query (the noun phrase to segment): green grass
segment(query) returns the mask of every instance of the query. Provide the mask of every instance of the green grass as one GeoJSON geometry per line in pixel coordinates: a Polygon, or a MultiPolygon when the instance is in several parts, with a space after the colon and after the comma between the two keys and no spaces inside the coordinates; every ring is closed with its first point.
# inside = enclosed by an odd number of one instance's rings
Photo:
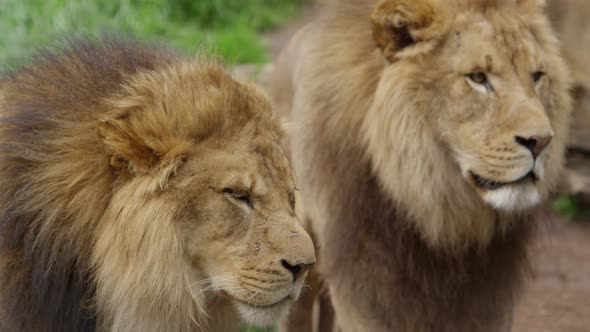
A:
{"type": "Polygon", "coordinates": [[[260,37],[260,33],[270,29],[296,14],[304,0],[111,0],[0,0],[0,67],[13,66],[24,63],[36,47],[52,44],[64,37],[97,37],[104,33],[126,33],[139,38],[161,42],[189,53],[193,53],[200,48],[206,48],[211,53],[222,58],[229,63],[261,63],[268,60],[264,40],[260,37]]]}
{"type": "Polygon", "coordinates": [[[582,203],[580,199],[574,196],[565,195],[557,198],[553,201],[552,207],[555,212],[560,215],[567,218],[569,220],[575,221],[582,220],[588,220],[590,217],[590,208],[582,203]]]}

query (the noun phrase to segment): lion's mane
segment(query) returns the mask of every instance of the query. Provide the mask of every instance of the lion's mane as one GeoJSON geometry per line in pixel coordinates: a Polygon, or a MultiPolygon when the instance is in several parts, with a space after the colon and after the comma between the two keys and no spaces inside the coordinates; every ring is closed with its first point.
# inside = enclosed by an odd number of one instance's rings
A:
{"type": "MultiPolygon", "coordinates": [[[[233,81],[221,66],[203,58],[187,60],[171,51],[129,40],[107,39],[99,41],[72,41],[62,48],[42,52],[31,65],[7,75],[0,80],[0,253],[0,331],[89,331],[97,329],[141,329],[168,329],[176,331],[193,329],[202,321],[192,315],[204,314],[202,294],[189,294],[179,263],[181,246],[170,221],[172,213],[165,203],[146,205],[144,197],[157,197],[155,189],[163,187],[184,155],[188,142],[208,135],[217,130],[229,133],[255,119],[266,119],[257,123],[262,132],[279,132],[278,122],[270,119],[269,107],[251,107],[247,105],[267,105],[262,96],[233,81]],[[113,116],[113,109],[137,109],[148,99],[163,110],[130,128],[109,128],[119,134],[103,137],[98,124],[109,126],[104,117],[113,116]],[[143,219],[116,221],[131,216],[130,211],[138,207],[146,210],[143,219]],[[135,162],[128,164],[106,149],[104,140],[121,151],[120,155],[135,162]],[[120,312],[119,326],[111,326],[108,318],[100,315],[120,312]],[[97,303],[98,283],[102,285],[103,292],[118,292],[97,303]],[[136,175],[142,177],[122,193],[120,185],[136,175]],[[146,140],[150,147],[127,149],[123,141],[134,144],[146,140]],[[114,206],[117,211],[118,215],[108,217],[107,206],[114,206]],[[98,242],[95,237],[99,230],[104,234],[111,233],[98,242]],[[134,249],[142,253],[137,257],[127,257],[134,249]],[[200,114],[193,110],[199,104],[205,109],[200,114]],[[166,159],[156,168],[156,158],[166,159]],[[101,267],[102,274],[97,276],[97,266],[101,267]],[[145,313],[140,317],[131,317],[139,312],[145,313]],[[146,219],[153,219],[151,223],[141,223],[146,219]],[[134,86],[126,84],[133,79],[134,86]]],[[[121,112],[117,117],[125,121],[126,113],[121,112]]]]}

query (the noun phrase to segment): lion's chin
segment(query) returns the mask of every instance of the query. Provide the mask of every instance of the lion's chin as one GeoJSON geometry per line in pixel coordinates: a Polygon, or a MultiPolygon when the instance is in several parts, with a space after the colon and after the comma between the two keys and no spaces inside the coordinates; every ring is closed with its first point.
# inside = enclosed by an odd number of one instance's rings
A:
{"type": "Polygon", "coordinates": [[[532,181],[528,182],[508,185],[494,190],[488,190],[480,193],[484,201],[495,209],[507,212],[522,212],[539,204],[541,200],[541,196],[537,187],[532,181]]]}
{"type": "Polygon", "coordinates": [[[535,169],[528,172],[519,178],[509,182],[496,182],[485,178],[472,171],[469,172],[470,182],[476,187],[478,192],[486,203],[495,209],[502,211],[511,213],[516,212],[523,212],[537,205],[541,202],[541,196],[537,186],[542,179],[543,173],[542,167],[535,167],[535,169]]]}
{"type": "Polygon", "coordinates": [[[292,301],[287,296],[286,298],[272,305],[262,306],[251,305],[240,301],[234,301],[237,309],[244,323],[263,327],[270,326],[285,316],[292,301]]]}

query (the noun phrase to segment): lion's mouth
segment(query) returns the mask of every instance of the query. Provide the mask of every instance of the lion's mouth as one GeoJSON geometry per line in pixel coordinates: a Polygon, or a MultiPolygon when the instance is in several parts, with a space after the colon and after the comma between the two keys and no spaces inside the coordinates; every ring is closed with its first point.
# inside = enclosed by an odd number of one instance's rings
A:
{"type": "Polygon", "coordinates": [[[537,177],[532,170],[523,176],[513,181],[507,182],[499,182],[487,179],[471,171],[469,172],[474,182],[479,188],[487,190],[496,190],[503,187],[510,185],[517,184],[521,183],[529,179],[531,179],[533,183],[537,181],[537,177]]]}

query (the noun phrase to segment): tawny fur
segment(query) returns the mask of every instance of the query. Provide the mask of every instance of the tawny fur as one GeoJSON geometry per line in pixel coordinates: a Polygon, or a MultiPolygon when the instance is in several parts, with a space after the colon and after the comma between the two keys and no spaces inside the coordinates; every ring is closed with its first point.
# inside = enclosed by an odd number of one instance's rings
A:
{"type": "Polygon", "coordinates": [[[337,2],[315,21],[297,33],[277,61],[271,85],[274,106],[298,128],[290,135],[292,158],[304,199],[304,215],[317,238],[319,272],[329,289],[341,331],[509,331],[514,300],[526,266],[526,243],[534,223],[536,208],[557,183],[562,164],[570,110],[569,77],[559,53],[559,45],[543,12],[543,1],[527,0],[484,1],[384,0],[374,4],[337,2]],[[512,182],[533,168],[540,180],[507,185],[495,191],[482,188],[471,174],[476,171],[499,183],[512,182]],[[534,162],[530,152],[515,140],[517,136],[552,136],[553,140],[534,162]],[[466,74],[485,72],[494,88],[472,82],[466,74]],[[545,73],[532,79],[537,71],[545,73]]]}
{"type": "Polygon", "coordinates": [[[199,58],[188,60],[169,51],[130,41],[104,41],[96,42],[73,41],[61,50],[44,52],[31,65],[4,77],[0,82],[0,312],[0,330],[9,331],[235,331],[242,319],[248,324],[269,324],[280,316],[299,292],[305,273],[294,276],[283,264],[313,264],[314,250],[311,240],[298,224],[293,208],[294,177],[280,143],[282,132],[265,96],[255,87],[234,81],[219,64],[199,58]]]}

